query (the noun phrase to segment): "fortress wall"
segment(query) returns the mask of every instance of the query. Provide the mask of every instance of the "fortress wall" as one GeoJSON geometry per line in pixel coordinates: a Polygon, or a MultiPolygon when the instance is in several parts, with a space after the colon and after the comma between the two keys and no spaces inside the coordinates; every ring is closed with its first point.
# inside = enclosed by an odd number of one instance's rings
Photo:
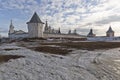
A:
{"type": "Polygon", "coordinates": [[[27,38],[28,36],[28,34],[10,34],[9,37],[10,39],[14,39],[23,38],[27,38]]]}
{"type": "Polygon", "coordinates": [[[85,38],[79,35],[74,35],[70,34],[72,35],[68,34],[70,35],[66,34],[47,34],[45,33],[43,34],[44,38],[85,38]]]}

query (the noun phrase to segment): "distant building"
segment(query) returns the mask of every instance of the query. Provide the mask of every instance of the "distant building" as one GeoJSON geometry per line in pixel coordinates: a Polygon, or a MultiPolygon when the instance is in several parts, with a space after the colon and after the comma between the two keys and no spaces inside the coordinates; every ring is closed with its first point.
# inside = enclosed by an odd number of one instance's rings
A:
{"type": "MultiPolygon", "coordinates": [[[[120,39],[120,37],[114,37],[114,32],[111,27],[111,25],[106,33],[106,36],[100,36],[92,37],[88,37],[87,40],[92,41],[114,41],[112,40],[116,41],[119,41],[120,39]]],[[[91,34],[92,36],[93,34],[91,29],[89,35],[91,34]]]]}
{"type": "Polygon", "coordinates": [[[114,32],[111,27],[111,25],[106,33],[106,36],[109,37],[114,37],[114,32]]]}
{"type": "Polygon", "coordinates": [[[21,30],[16,31],[18,30],[14,30],[14,26],[12,22],[12,21],[11,19],[10,28],[9,26],[9,31],[8,35],[10,39],[13,39],[24,38],[28,37],[28,33],[21,30]]]}
{"type": "Polygon", "coordinates": [[[68,32],[69,35],[80,35],[78,34],[76,29],[73,30],[73,33],[71,30],[71,28],[68,32]]]}
{"type": "Polygon", "coordinates": [[[95,37],[97,35],[94,34],[92,29],[90,29],[90,31],[87,36],[88,37],[95,37]]]}

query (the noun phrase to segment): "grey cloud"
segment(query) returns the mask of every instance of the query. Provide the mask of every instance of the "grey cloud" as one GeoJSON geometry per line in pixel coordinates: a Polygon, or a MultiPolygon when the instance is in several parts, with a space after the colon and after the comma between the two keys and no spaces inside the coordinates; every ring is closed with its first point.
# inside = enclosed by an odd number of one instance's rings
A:
{"type": "Polygon", "coordinates": [[[110,24],[112,22],[116,22],[120,21],[120,16],[118,15],[111,15],[113,16],[109,16],[108,18],[98,21],[95,22],[95,24],[102,25],[106,24],[110,24]]]}
{"type": "Polygon", "coordinates": [[[101,26],[106,24],[110,24],[112,22],[119,22],[120,20],[120,16],[118,15],[114,15],[110,16],[106,18],[99,21],[98,21],[91,23],[87,23],[83,25],[80,25],[80,27],[83,27],[88,26],[94,24],[94,26],[101,26]]]}
{"type": "Polygon", "coordinates": [[[3,28],[0,28],[0,32],[5,33],[3,32],[8,32],[8,30],[3,28]]]}

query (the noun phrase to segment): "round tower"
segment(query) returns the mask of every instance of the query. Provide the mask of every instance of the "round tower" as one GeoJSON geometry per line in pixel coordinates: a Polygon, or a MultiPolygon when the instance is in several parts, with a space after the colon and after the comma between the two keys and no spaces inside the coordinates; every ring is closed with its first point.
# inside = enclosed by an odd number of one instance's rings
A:
{"type": "Polygon", "coordinates": [[[43,24],[44,24],[39,17],[36,12],[35,12],[30,21],[28,23],[27,21],[28,29],[28,34],[29,38],[39,38],[43,37],[43,24]]]}

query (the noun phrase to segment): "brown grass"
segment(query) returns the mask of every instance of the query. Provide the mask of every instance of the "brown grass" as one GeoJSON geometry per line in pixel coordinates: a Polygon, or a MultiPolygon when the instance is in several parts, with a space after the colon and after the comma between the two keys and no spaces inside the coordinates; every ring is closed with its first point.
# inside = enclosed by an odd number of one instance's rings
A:
{"type": "MultiPolygon", "coordinates": [[[[50,42],[52,43],[44,43],[32,44],[28,43],[28,44],[21,43],[25,45],[23,46],[33,50],[41,52],[54,54],[65,55],[69,54],[69,53],[73,51],[69,49],[72,49],[70,48],[85,50],[96,50],[107,49],[116,48],[120,47],[120,42],[68,42],[56,43],[50,42]],[[53,45],[60,46],[58,47],[53,47],[53,45]],[[34,47],[30,47],[31,45],[34,47]],[[38,46],[36,47],[33,46],[38,46]]],[[[21,44],[20,46],[22,46],[21,44]]]]}
{"type": "Polygon", "coordinates": [[[64,48],[56,47],[44,46],[38,46],[40,47],[35,47],[29,48],[35,50],[36,51],[48,53],[54,54],[65,55],[72,51],[73,50],[69,50],[64,48]]]}
{"type": "Polygon", "coordinates": [[[54,45],[63,46],[69,48],[73,48],[86,50],[90,50],[101,49],[105,49],[116,48],[120,47],[120,42],[67,42],[63,43],[42,43],[42,45],[54,45]]]}
{"type": "Polygon", "coordinates": [[[7,62],[11,59],[15,59],[20,58],[25,56],[12,55],[0,55],[0,63],[5,62],[7,62]]]}
{"type": "Polygon", "coordinates": [[[47,40],[43,38],[25,38],[20,41],[29,42],[35,42],[37,40],[47,40]]]}

